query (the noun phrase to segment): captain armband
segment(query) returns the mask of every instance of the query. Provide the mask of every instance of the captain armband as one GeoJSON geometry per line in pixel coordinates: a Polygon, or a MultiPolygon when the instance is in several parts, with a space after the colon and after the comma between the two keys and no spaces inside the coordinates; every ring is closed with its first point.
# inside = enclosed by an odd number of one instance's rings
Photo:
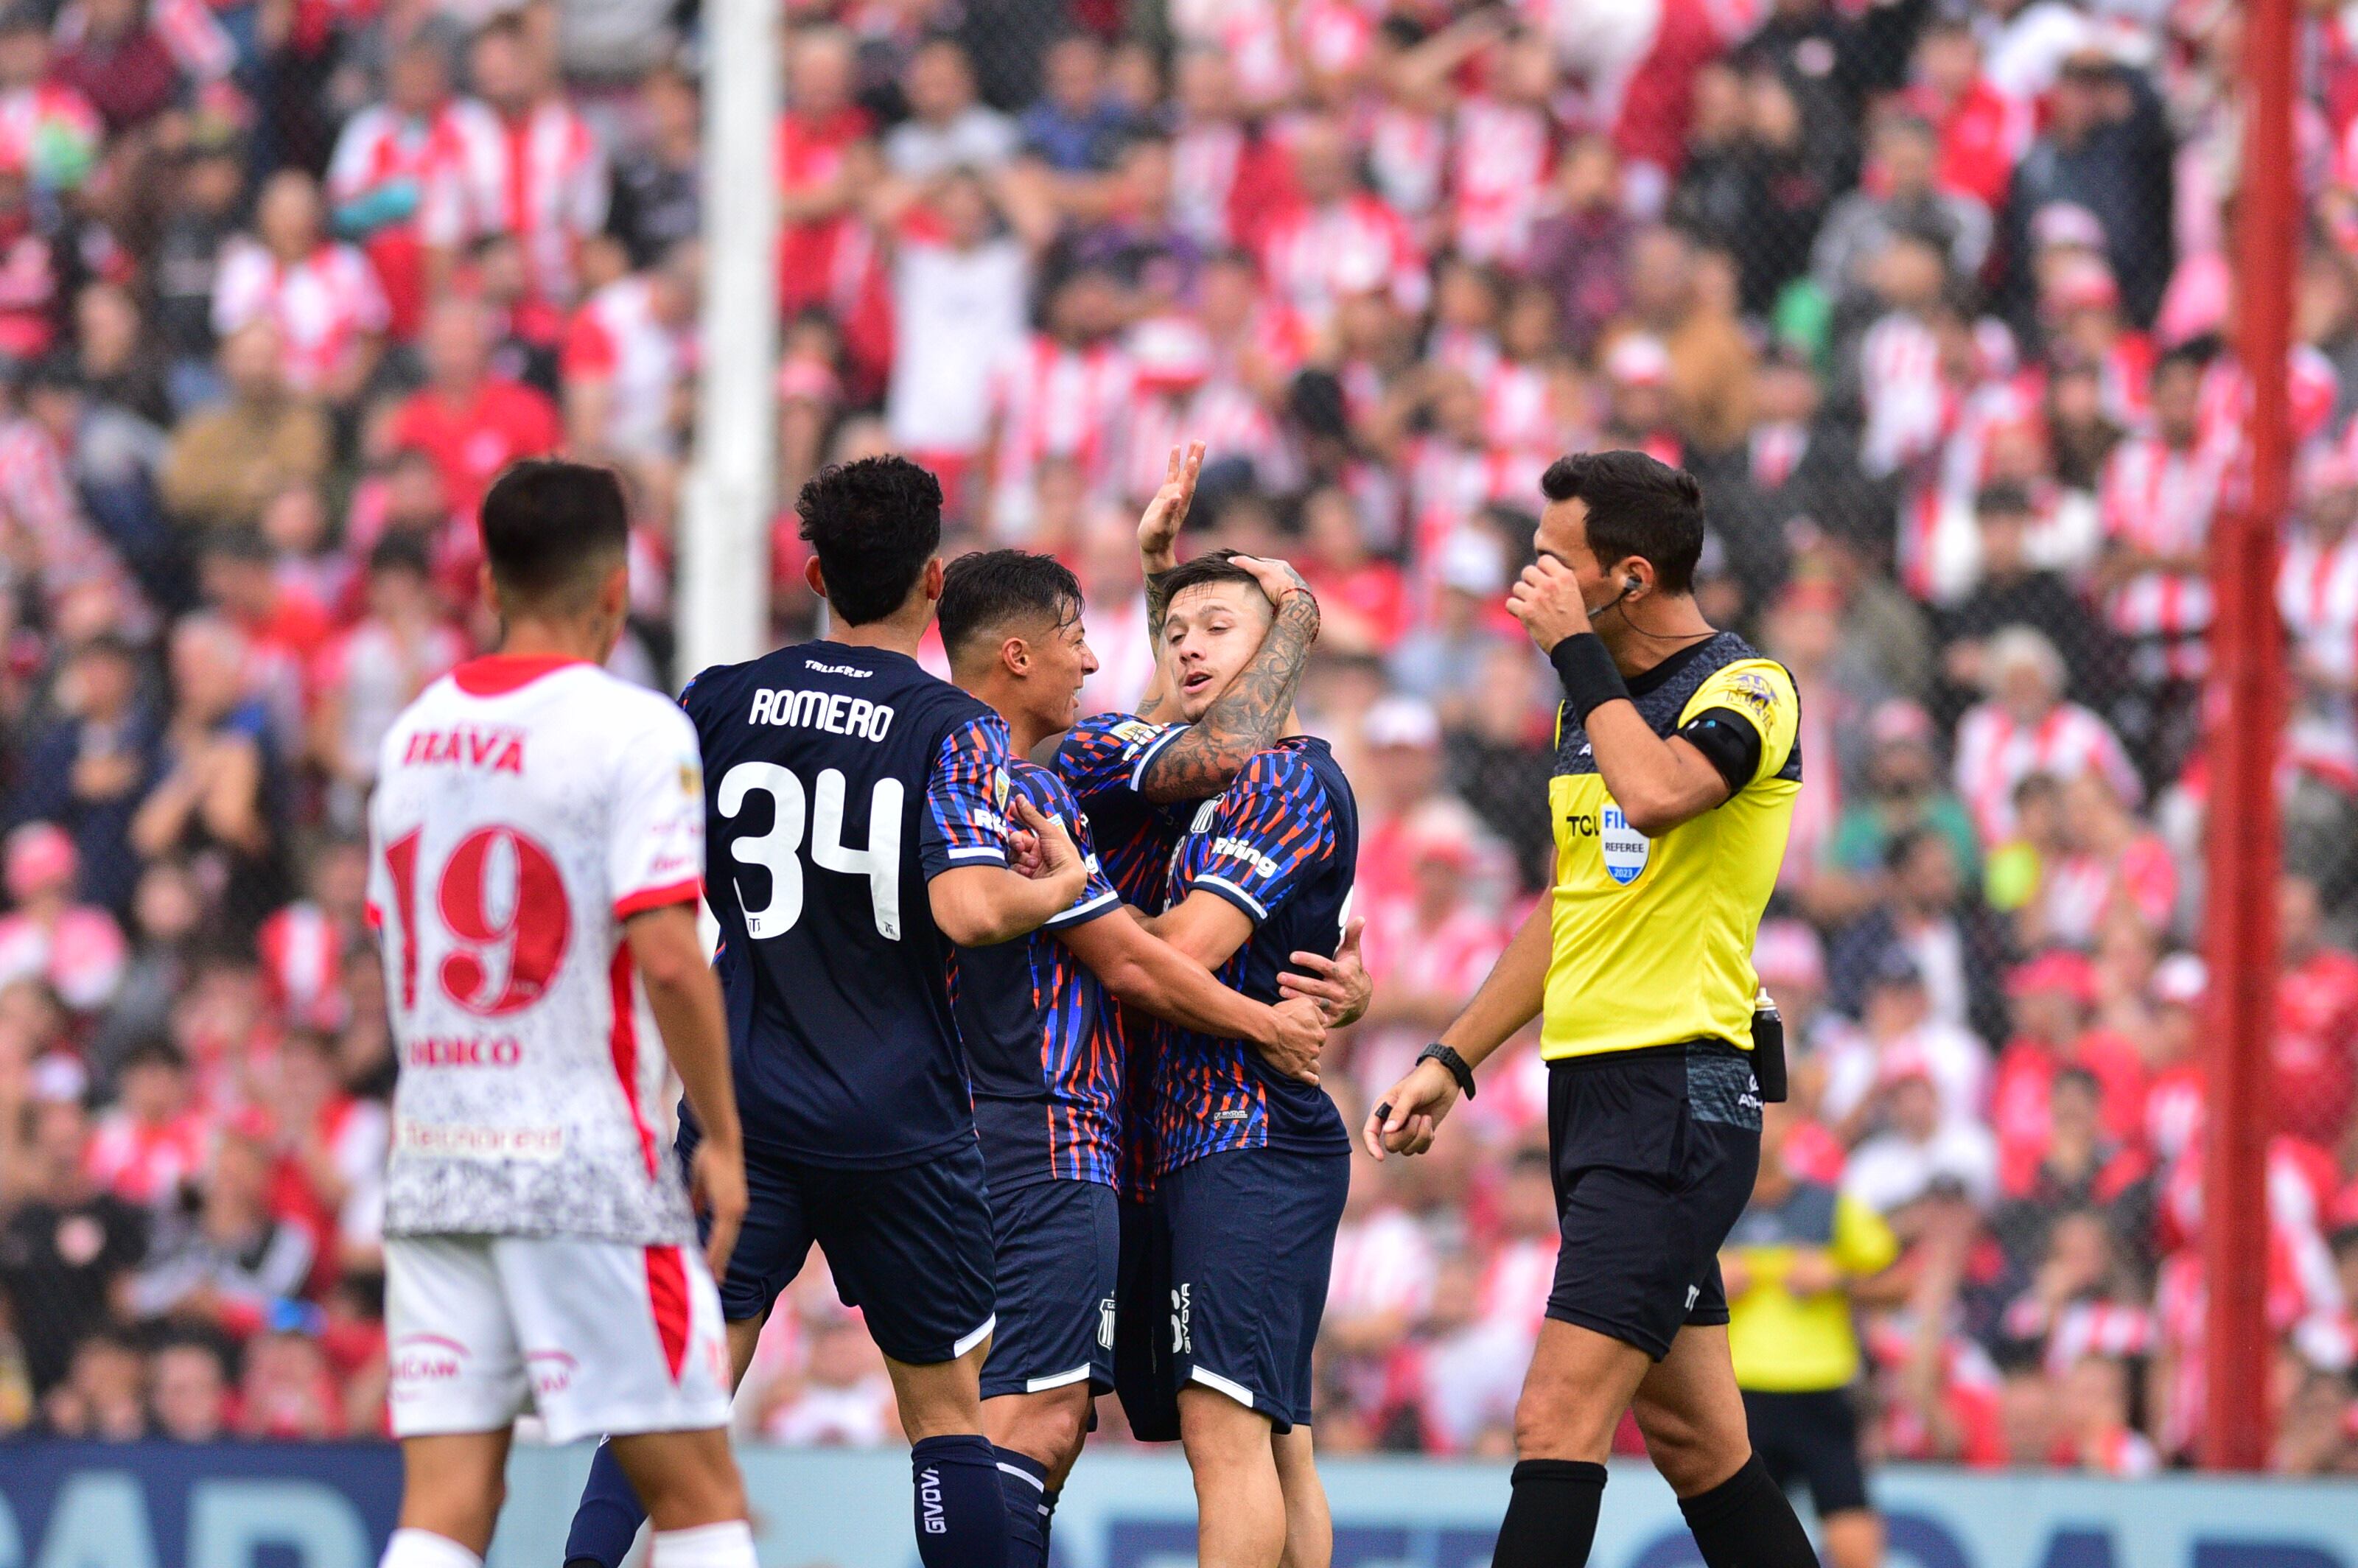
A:
{"type": "Polygon", "coordinates": [[[1761,760],[1761,736],[1752,722],[1733,709],[1722,707],[1710,708],[1695,716],[1674,733],[1704,755],[1727,784],[1731,797],[1755,780],[1761,760]]]}

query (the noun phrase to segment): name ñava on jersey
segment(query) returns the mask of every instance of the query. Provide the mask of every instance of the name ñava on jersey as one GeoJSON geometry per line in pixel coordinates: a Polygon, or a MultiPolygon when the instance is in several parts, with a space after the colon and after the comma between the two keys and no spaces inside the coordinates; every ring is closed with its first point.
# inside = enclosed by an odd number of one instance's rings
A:
{"type": "Polygon", "coordinates": [[[706,756],[708,901],[723,932],[717,965],[728,1006],[736,1087],[746,1141],[795,1159],[850,1169],[914,1164],[973,1136],[973,1122],[946,977],[953,948],[932,921],[926,884],[954,866],[1005,866],[1009,731],[996,712],[894,652],[821,641],[786,647],[752,662],[705,671],[681,697],[706,756]]]}
{"type": "Polygon", "coordinates": [[[638,912],[695,900],[702,858],[702,788],[696,736],[675,705],[583,661],[495,656],[471,661],[426,688],[384,740],[370,814],[369,919],[379,932],[400,1065],[386,1191],[386,1233],[559,1236],[645,1245],[677,1243],[694,1235],[690,1214],[665,1140],[666,1062],[633,970],[622,923],[638,912]]]}
{"type": "Polygon", "coordinates": [[[1076,903],[1026,937],[988,947],[958,949],[951,986],[973,1092],[973,1117],[991,1192],[997,1195],[1051,1179],[1112,1184],[1120,1178],[1123,1066],[1119,1035],[1110,1026],[1109,1000],[1097,976],[1066,947],[1056,933],[1107,915],[1123,919],[1120,897],[1100,871],[1087,827],[1059,777],[1020,758],[1010,762],[1011,794],[1024,796],[1042,815],[1064,819],[1092,871],[1076,903]]]}
{"type": "Polygon", "coordinates": [[[1561,708],[1550,798],[1556,850],[1551,951],[1541,1050],[1550,1060],[1715,1038],[1748,1051],[1758,980],[1750,961],[1758,927],[1779,869],[1802,772],[1798,739],[1799,700],[1790,674],[1733,633],[1721,633],[1627,682],[1633,702],[1654,732],[1666,738],[1707,711],[1731,715],[1758,735],[1758,758],[1752,778],[1720,806],[1650,840],[1631,827],[1606,788],[1585,731],[1561,708]]]}
{"type": "MultiPolygon", "coordinates": [[[[1228,901],[1252,920],[1253,934],[1218,971],[1218,979],[1251,999],[1273,1005],[1282,999],[1277,981],[1297,949],[1333,953],[1348,916],[1359,838],[1355,796],[1325,741],[1297,736],[1253,756],[1223,794],[1199,806],[1172,863],[1168,903],[1174,906],[1198,890],[1228,901]]],[[[1216,1152],[1264,1146],[1314,1152],[1348,1151],[1348,1135],[1325,1090],[1279,1075],[1249,1044],[1164,1025],[1156,1077],[1154,1130],[1156,1169],[1163,1174],[1216,1152]]]]}

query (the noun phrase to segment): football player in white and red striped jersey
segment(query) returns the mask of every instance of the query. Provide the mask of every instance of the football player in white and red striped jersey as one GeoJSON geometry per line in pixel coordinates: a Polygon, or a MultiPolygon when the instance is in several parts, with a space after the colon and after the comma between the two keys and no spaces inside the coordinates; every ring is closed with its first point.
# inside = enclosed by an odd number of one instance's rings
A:
{"type": "Polygon", "coordinates": [[[612,473],[558,461],[527,461],[503,474],[481,507],[487,595],[503,621],[503,648],[427,687],[386,736],[370,813],[369,917],[379,926],[402,1074],[395,1094],[384,1219],[392,1424],[405,1449],[406,1494],[383,1568],[478,1568],[492,1534],[513,1421],[535,1406],[556,1442],[603,1432],[654,1520],[654,1568],[755,1568],[743,1491],[728,1444],[730,1368],[714,1274],[727,1262],[747,1200],[722,1000],[697,928],[704,817],[698,741],[677,706],[603,672],[626,619],[628,515],[612,473]],[[681,1166],[663,1151],[667,1051],[704,1137],[688,1168],[712,1218],[708,1247],[698,1249],[681,1166]]]}

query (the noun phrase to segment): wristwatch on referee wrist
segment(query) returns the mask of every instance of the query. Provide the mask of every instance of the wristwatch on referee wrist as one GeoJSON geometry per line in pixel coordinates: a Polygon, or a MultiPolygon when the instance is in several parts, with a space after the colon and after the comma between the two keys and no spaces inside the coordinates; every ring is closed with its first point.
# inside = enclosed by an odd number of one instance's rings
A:
{"type": "Polygon", "coordinates": [[[1443,1044],[1436,1042],[1427,1045],[1417,1058],[1420,1063],[1428,1059],[1440,1062],[1451,1074],[1468,1100],[1476,1096],[1472,1068],[1456,1051],[1443,1044]]]}

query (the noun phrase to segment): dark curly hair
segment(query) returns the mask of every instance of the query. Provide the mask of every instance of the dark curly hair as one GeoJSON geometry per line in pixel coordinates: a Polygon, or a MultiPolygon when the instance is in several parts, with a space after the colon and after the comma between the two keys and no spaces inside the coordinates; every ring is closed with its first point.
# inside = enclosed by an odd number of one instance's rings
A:
{"type": "Polygon", "coordinates": [[[901,608],[940,544],[943,495],[935,475],[903,456],[884,455],[824,468],[804,485],[795,503],[802,538],[812,546],[822,570],[830,609],[842,623],[856,626],[884,619],[901,608]]]}

